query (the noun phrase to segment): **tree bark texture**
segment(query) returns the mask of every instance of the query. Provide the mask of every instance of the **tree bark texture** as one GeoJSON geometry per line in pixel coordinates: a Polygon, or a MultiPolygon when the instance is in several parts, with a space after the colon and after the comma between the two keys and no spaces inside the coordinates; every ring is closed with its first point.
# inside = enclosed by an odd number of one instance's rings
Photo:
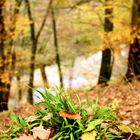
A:
{"type": "Polygon", "coordinates": [[[21,101],[22,99],[22,90],[21,81],[21,77],[18,75],[16,76],[17,80],[18,92],[18,100],[21,101]]]}
{"type": "Polygon", "coordinates": [[[48,88],[49,85],[48,84],[47,75],[45,71],[45,66],[46,65],[42,64],[40,65],[40,69],[43,81],[44,85],[44,86],[48,88]]]}
{"type": "Polygon", "coordinates": [[[7,110],[8,110],[8,105],[9,93],[10,95],[8,88],[9,90],[9,75],[7,70],[6,69],[5,61],[6,57],[4,51],[4,43],[6,39],[6,34],[4,22],[4,16],[3,12],[4,8],[5,0],[1,0],[0,3],[0,111],[7,110]]]}
{"type": "Polygon", "coordinates": [[[133,3],[132,11],[131,28],[132,28],[131,30],[132,44],[131,42],[130,47],[128,59],[128,67],[126,75],[127,80],[130,81],[135,78],[140,80],[140,1],[138,0],[134,0],[133,3]]]}
{"type": "Polygon", "coordinates": [[[52,0],[50,0],[47,8],[46,11],[45,15],[42,21],[42,23],[36,35],[35,30],[35,26],[34,21],[32,15],[31,9],[30,2],[29,0],[25,0],[26,5],[27,9],[28,17],[30,21],[33,21],[30,25],[31,38],[32,44],[31,50],[30,65],[29,81],[29,85],[28,83],[29,86],[27,99],[30,104],[33,104],[33,98],[32,91],[33,93],[32,89],[34,86],[34,74],[35,64],[36,54],[37,50],[38,40],[45,25],[46,20],[49,14],[50,9],[52,2],[52,0]]]}
{"type": "Polygon", "coordinates": [[[11,48],[9,53],[10,55],[11,62],[9,67],[11,68],[9,68],[11,72],[10,76],[9,87],[9,91],[10,93],[11,86],[12,78],[15,73],[16,58],[15,46],[14,43],[15,41],[13,37],[15,33],[16,29],[16,24],[18,15],[20,11],[20,7],[22,3],[23,0],[15,0],[15,6],[12,16],[11,20],[11,24],[10,33],[12,34],[10,42],[10,48],[11,48]]]}
{"type": "MultiPolygon", "coordinates": [[[[32,89],[34,85],[33,86],[34,73],[35,65],[35,61],[37,46],[37,41],[35,35],[35,27],[34,22],[32,22],[30,25],[31,38],[32,44],[31,50],[30,65],[29,80],[29,86],[27,99],[30,104],[33,104],[33,102],[32,89]]],[[[33,21],[32,15],[31,10],[30,4],[29,0],[25,0],[27,9],[27,13],[28,13],[29,20],[33,21]]]]}
{"type": "MultiPolygon", "coordinates": [[[[102,52],[102,58],[100,72],[99,77],[98,84],[108,84],[106,83],[110,80],[112,71],[112,64],[111,57],[112,59],[111,55],[112,57],[111,52],[111,46],[105,46],[105,48],[102,52]]],[[[113,24],[111,20],[113,12],[113,8],[107,7],[105,10],[104,28],[104,30],[106,34],[113,31],[113,24]]],[[[106,6],[110,6],[108,4],[108,2],[112,2],[112,0],[106,0],[106,6]]],[[[106,45],[105,43],[104,45],[106,45]]]]}

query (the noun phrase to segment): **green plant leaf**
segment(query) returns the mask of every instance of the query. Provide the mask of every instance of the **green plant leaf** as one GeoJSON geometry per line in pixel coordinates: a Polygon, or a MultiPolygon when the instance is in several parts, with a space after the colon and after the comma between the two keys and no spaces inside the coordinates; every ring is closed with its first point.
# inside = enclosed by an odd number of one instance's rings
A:
{"type": "Polygon", "coordinates": [[[21,131],[21,127],[13,126],[12,127],[12,133],[14,134],[21,131]]]}
{"type": "Polygon", "coordinates": [[[73,134],[74,133],[70,133],[70,140],[75,140],[73,134]]]}
{"type": "Polygon", "coordinates": [[[15,113],[12,113],[10,116],[11,119],[19,125],[20,123],[18,117],[15,113]]]}
{"type": "Polygon", "coordinates": [[[94,118],[97,119],[110,120],[116,120],[116,117],[114,112],[112,108],[104,106],[99,108],[98,108],[95,113],[94,118]]]}
{"type": "Polygon", "coordinates": [[[25,127],[27,124],[25,120],[20,116],[18,116],[19,121],[22,126],[25,127]]]}
{"type": "Polygon", "coordinates": [[[86,132],[94,130],[96,126],[100,125],[103,121],[104,120],[99,119],[89,122],[88,126],[86,130],[83,131],[86,132]]]}
{"type": "Polygon", "coordinates": [[[76,121],[78,124],[80,129],[83,130],[85,129],[84,125],[83,125],[81,120],[76,120],[76,121]]]}
{"type": "Polygon", "coordinates": [[[34,127],[35,126],[41,125],[40,124],[40,122],[34,122],[34,123],[27,126],[28,129],[30,129],[34,127]]]}

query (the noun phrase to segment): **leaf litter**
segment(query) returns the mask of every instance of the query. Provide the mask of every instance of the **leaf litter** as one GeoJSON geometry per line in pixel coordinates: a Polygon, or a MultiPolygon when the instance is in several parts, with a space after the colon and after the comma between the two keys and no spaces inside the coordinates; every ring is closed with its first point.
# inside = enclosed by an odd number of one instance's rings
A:
{"type": "MultiPolygon", "coordinates": [[[[94,98],[98,97],[99,99],[99,103],[102,107],[104,105],[111,106],[117,113],[117,115],[122,122],[127,125],[133,125],[140,126],[140,118],[139,120],[140,112],[140,107],[139,109],[140,103],[140,83],[138,82],[134,82],[130,85],[126,84],[116,85],[108,86],[110,87],[98,88],[96,86],[96,89],[89,91],[85,93],[81,92],[78,94],[83,103],[84,101],[85,103],[85,96],[89,95],[87,96],[90,98],[94,96],[94,98]]],[[[25,134],[23,134],[16,140],[30,140],[37,139],[44,140],[48,140],[48,138],[50,134],[50,129],[44,129],[43,126],[39,126],[37,127],[33,127],[35,128],[31,131],[35,134],[33,136],[25,134]],[[40,135],[36,133],[40,131],[40,135]],[[46,139],[41,139],[44,138],[46,139]]],[[[26,108],[23,104],[22,106],[16,108],[15,111],[18,114],[26,118],[32,115],[33,115],[34,111],[36,108],[37,107],[26,106],[26,108]],[[24,111],[24,115],[23,113],[24,111]]],[[[5,120],[5,124],[3,126],[0,122],[0,127],[2,132],[5,131],[6,133],[6,129],[13,123],[9,118],[9,112],[4,112],[0,113],[0,119],[4,120],[5,120]]],[[[125,126],[119,126],[122,131],[130,131],[130,128],[124,125],[125,126]]],[[[92,133],[93,132],[86,132],[85,135],[89,133],[89,138],[92,133]]],[[[46,116],[48,120],[48,115],[43,117],[46,118],[46,116]]],[[[139,130],[135,133],[139,133],[140,130],[139,130]]],[[[65,116],[69,114],[66,114],[63,112],[65,116]]],[[[31,120],[36,118],[32,117],[34,118],[30,118],[31,120]]],[[[136,126],[135,130],[138,129],[136,126]]],[[[63,110],[62,110],[59,112],[64,111],[64,110],[63,110]]],[[[50,119],[52,117],[50,116],[49,116],[50,119]]],[[[96,133],[93,135],[96,136],[96,133]]],[[[77,115],[79,114],[75,114],[73,115],[77,115]]]]}
{"type": "Polygon", "coordinates": [[[134,82],[129,84],[123,83],[121,84],[111,85],[107,87],[102,87],[104,88],[97,87],[93,90],[92,88],[92,90],[85,93],[82,92],[78,94],[84,103],[85,101],[85,96],[87,96],[90,98],[92,98],[94,96],[95,98],[99,98],[99,103],[101,106],[106,105],[112,106],[117,114],[117,115],[122,122],[127,125],[135,125],[139,127],[140,127],[140,117],[139,119],[140,113],[140,82],[138,81],[134,81],[134,82]]]}

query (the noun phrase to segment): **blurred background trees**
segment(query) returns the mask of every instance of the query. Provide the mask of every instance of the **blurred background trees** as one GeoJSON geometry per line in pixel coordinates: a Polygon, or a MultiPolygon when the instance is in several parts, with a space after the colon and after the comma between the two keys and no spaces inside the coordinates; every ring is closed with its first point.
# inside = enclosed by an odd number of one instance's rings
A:
{"type": "Polygon", "coordinates": [[[104,42],[105,42],[104,47],[102,53],[102,59],[99,78],[98,84],[104,84],[102,83],[106,84],[107,82],[108,81],[109,81],[111,77],[112,67],[113,67],[112,64],[112,58],[111,60],[112,54],[111,55],[112,51],[112,47],[111,44],[112,44],[110,40],[110,37],[108,37],[108,33],[113,32],[113,24],[112,20],[113,16],[113,0],[106,0],[105,3],[105,15],[104,24],[103,22],[104,26],[105,35],[104,42]]]}
{"type": "Polygon", "coordinates": [[[16,0],[14,4],[12,6],[8,1],[7,4],[5,0],[2,0],[0,3],[0,63],[1,61],[0,66],[0,111],[9,109],[8,108],[8,100],[10,95],[10,91],[12,76],[14,74],[16,58],[15,55],[15,48],[14,44],[15,36],[16,25],[17,17],[19,13],[20,6],[22,2],[22,0],[16,0]],[[9,9],[10,8],[12,9],[9,9]]]}
{"type": "Polygon", "coordinates": [[[0,111],[7,109],[8,99],[26,100],[27,98],[29,103],[33,104],[33,89],[40,87],[50,87],[55,84],[64,88],[71,88],[76,87],[81,88],[86,88],[86,84],[90,88],[98,84],[107,84],[115,78],[121,80],[124,76],[127,78],[139,76],[139,26],[139,0],[60,0],[45,0],[39,1],[35,0],[29,1],[31,0],[1,0],[0,5],[0,61],[0,111]]]}
{"type": "Polygon", "coordinates": [[[128,62],[128,67],[126,75],[126,77],[130,82],[134,78],[140,79],[140,59],[139,61],[140,55],[140,38],[139,40],[140,34],[140,1],[136,0],[134,0],[133,3],[132,9],[131,26],[131,41],[129,53],[128,62]]]}
{"type": "Polygon", "coordinates": [[[6,74],[4,75],[8,75],[5,71],[5,58],[4,49],[4,45],[6,38],[5,39],[6,34],[4,22],[4,9],[3,11],[5,2],[4,0],[0,2],[0,23],[1,21],[0,26],[1,24],[0,29],[0,52],[1,60],[0,73],[1,77],[0,78],[0,88],[1,86],[0,91],[1,89],[0,100],[1,102],[0,103],[1,107],[0,105],[0,110],[1,112],[4,108],[5,110],[8,109],[7,105],[7,101],[5,101],[9,98],[5,96],[9,96],[8,85],[9,87],[9,81],[8,76],[6,76],[7,80],[7,81],[3,79],[3,75],[6,74]]]}

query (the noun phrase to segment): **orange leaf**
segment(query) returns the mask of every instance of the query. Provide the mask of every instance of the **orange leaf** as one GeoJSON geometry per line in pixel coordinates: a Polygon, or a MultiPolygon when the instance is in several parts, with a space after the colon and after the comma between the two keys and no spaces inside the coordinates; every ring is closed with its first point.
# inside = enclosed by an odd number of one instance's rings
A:
{"type": "Polygon", "coordinates": [[[59,114],[60,116],[66,118],[73,119],[76,120],[74,119],[80,120],[81,118],[82,117],[78,114],[77,114],[64,110],[60,111],[59,114]]]}

